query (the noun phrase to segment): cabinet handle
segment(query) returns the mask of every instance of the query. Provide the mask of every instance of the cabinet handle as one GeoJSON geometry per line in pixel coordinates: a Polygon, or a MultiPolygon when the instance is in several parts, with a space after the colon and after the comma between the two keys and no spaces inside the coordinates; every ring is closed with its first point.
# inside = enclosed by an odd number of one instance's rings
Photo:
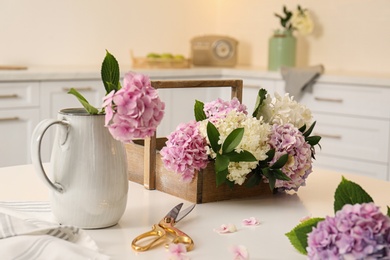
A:
{"type": "Polygon", "coordinates": [[[18,95],[16,94],[10,94],[6,95],[0,95],[0,99],[7,99],[14,98],[18,98],[18,95]]]}
{"type": "Polygon", "coordinates": [[[341,139],[343,137],[340,135],[326,134],[318,133],[314,133],[315,136],[319,136],[327,138],[337,139],[341,139]]]}
{"type": "Polygon", "coordinates": [[[4,118],[0,118],[0,122],[9,121],[15,121],[19,120],[19,117],[6,117],[4,118]]]}
{"type": "MultiPolygon", "coordinates": [[[[91,87],[78,87],[80,88],[75,88],[76,90],[80,92],[81,91],[91,91],[94,89],[91,87]]],[[[69,92],[71,88],[65,88],[64,86],[63,91],[65,92],[69,92]]]]}
{"type": "Polygon", "coordinates": [[[342,103],[343,101],[343,99],[326,98],[319,97],[315,97],[314,99],[318,101],[324,101],[329,102],[342,103]]]}

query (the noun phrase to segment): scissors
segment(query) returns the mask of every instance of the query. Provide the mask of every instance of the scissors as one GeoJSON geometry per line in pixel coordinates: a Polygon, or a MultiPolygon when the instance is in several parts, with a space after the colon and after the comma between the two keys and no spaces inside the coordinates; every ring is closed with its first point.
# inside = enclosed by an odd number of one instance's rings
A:
{"type": "MultiPolygon", "coordinates": [[[[155,245],[162,243],[166,239],[167,235],[173,236],[172,243],[183,243],[186,247],[189,252],[194,246],[193,240],[186,234],[173,226],[178,222],[186,216],[192,211],[195,206],[195,203],[181,212],[180,211],[184,203],[180,203],[169,211],[165,217],[157,224],[153,225],[151,230],[140,235],[135,238],[132,242],[132,248],[136,251],[145,251],[149,249],[155,245]]],[[[165,247],[168,247],[168,244],[165,244],[165,247]]]]}

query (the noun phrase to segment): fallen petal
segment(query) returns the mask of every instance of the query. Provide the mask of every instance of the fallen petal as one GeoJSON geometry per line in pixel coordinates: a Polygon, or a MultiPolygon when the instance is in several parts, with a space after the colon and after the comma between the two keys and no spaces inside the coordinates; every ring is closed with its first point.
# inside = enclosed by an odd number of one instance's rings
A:
{"type": "Polygon", "coordinates": [[[242,224],[245,226],[256,226],[260,224],[259,220],[254,217],[249,217],[251,218],[245,219],[242,220],[242,224]]]}
{"type": "Polygon", "coordinates": [[[242,245],[234,245],[229,248],[229,250],[233,255],[233,259],[236,260],[245,260],[249,259],[249,254],[246,247],[242,245]]]}
{"type": "Polygon", "coordinates": [[[235,225],[233,224],[222,224],[219,229],[214,229],[214,231],[221,234],[226,233],[232,233],[237,231],[237,229],[235,225]]]}

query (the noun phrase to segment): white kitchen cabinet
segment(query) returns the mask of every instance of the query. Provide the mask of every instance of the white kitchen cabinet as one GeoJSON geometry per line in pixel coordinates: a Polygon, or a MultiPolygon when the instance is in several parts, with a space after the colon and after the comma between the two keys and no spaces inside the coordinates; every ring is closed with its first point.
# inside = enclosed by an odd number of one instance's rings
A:
{"type": "Polygon", "coordinates": [[[30,144],[31,136],[35,126],[39,121],[39,108],[27,109],[22,109],[16,108],[11,110],[0,110],[0,142],[1,146],[0,151],[0,167],[24,164],[31,162],[30,149],[30,144]]]}
{"type": "Polygon", "coordinates": [[[22,164],[30,162],[30,138],[33,130],[39,119],[39,82],[5,82],[0,84],[0,167],[22,164]]]}
{"type": "Polygon", "coordinates": [[[39,82],[7,82],[5,83],[0,83],[0,109],[7,109],[29,107],[39,107],[39,82]]]}
{"type": "Polygon", "coordinates": [[[354,116],[364,118],[375,118],[390,119],[390,104],[389,100],[390,96],[390,88],[386,87],[367,86],[363,85],[341,84],[333,83],[319,82],[307,90],[300,101],[309,107],[314,111],[322,113],[354,116]]]}
{"type": "Polygon", "coordinates": [[[318,135],[322,136],[321,143],[322,149],[317,149],[318,166],[326,168],[362,174],[387,180],[389,180],[389,144],[390,122],[390,104],[388,101],[390,97],[390,89],[386,87],[322,82],[318,82],[311,88],[307,90],[300,101],[312,110],[314,118],[317,122],[314,132],[318,135]]]}
{"type": "Polygon", "coordinates": [[[39,108],[27,109],[22,109],[17,108],[10,110],[0,110],[0,142],[1,146],[0,151],[0,167],[24,164],[31,162],[30,149],[30,144],[31,136],[35,126],[39,121],[39,108]]]}
{"type": "MultiPolygon", "coordinates": [[[[64,80],[60,81],[45,81],[41,83],[40,90],[40,96],[41,100],[40,109],[40,119],[52,118],[56,119],[59,111],[65,108],[82,107],[81,103],[77,99],[74,95],[68,94],[69,88],[74,88],[80,92],[92,105],[100,109],[102,104],[102,99],[105,94],[105,90],[101,80],[81,80],[73,81],[64,80]]],[[[43,140],[42,148],[42,156],[44,163],[50,160],[51,149],[56,127],[54,126],[49,129],[43,140]]]]}

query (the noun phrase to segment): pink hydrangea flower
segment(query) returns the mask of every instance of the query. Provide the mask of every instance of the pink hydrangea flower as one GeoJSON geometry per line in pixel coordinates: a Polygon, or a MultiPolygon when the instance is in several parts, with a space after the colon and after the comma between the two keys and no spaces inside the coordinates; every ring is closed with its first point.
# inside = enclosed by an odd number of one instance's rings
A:
{"type": "Polygon", "coordinates": [[[113,137],[117,140],[124,142],[130,142],[136,138],[143,138],[151,136],[155,133],[157,127],[160,123],[164,115],[165,104],[160,99],[156,90],[151,85],[150,78],[143,74],[127,73],[124,78],[124,86],[120,89],[118,91],[109,93],[104,99],[103,108],[104,106],[106,112],[105,123],[113,137]]]}
{"type": "Polygon", "coordinates": [[[184,124],[180,124],[175,131],[170,134],[167,139],[166,146],[163,147],[160,152],[164,165],[167,169],[180,174],[184,182],[191,182],[194,176],[195,172],[205,168],[208,163],[208,156],[206,148],[207,144],[205,138],[201,136],[198,127],[198,123],[195,121],[191,121],[184,124]]]}
{"type": "Polygon", "coordinates": [[[208,119],[212,122],[219,118],[225,118],[226,114],[233,110],[247,114],[247,109],[245,105],[240,103],[238,99],[235,96],[233,99],[229,101],[225,101],[219,98],[211,102],[205,103],[204,106],[204,111],[208,119]]]}
{"type": "Polygon", "coordinates": [[[284,154],[288,153],[289,157],[288,161],[281,170],[291,179],[290,181],[276,180],[275,187],[281,190],[298,190],[299,187],[305,185],[305,180],[312,170],[311,152],[311,146],[306,142],[302,133],[295,127],[289,123],[288,124],[280,125],[274,124],[272,127],[272,131],[269,142],[271,148],[275,149],[275,155],[273,159],[270,163],[271,165],[277,161],[284,154]]]}
{"type": "Polygon", "coordinates": [[[242,245],[241,245],[230,246],[229,250],[233,255],[233,259],[236,260],[245,260],[249,259],[249,255],[248,251],[246,247],[242,245]]]}
{"type": "Polygon", "coordinates": [[[380,212],[379,208],[373,203],[363,203],[365,204],[346,205],[336,213],[335,217],[326,217],[325,220],[318,223],[316,228],[308,235],[308,255],[310,259],[390,259],[390,218],[380,212]]]}

